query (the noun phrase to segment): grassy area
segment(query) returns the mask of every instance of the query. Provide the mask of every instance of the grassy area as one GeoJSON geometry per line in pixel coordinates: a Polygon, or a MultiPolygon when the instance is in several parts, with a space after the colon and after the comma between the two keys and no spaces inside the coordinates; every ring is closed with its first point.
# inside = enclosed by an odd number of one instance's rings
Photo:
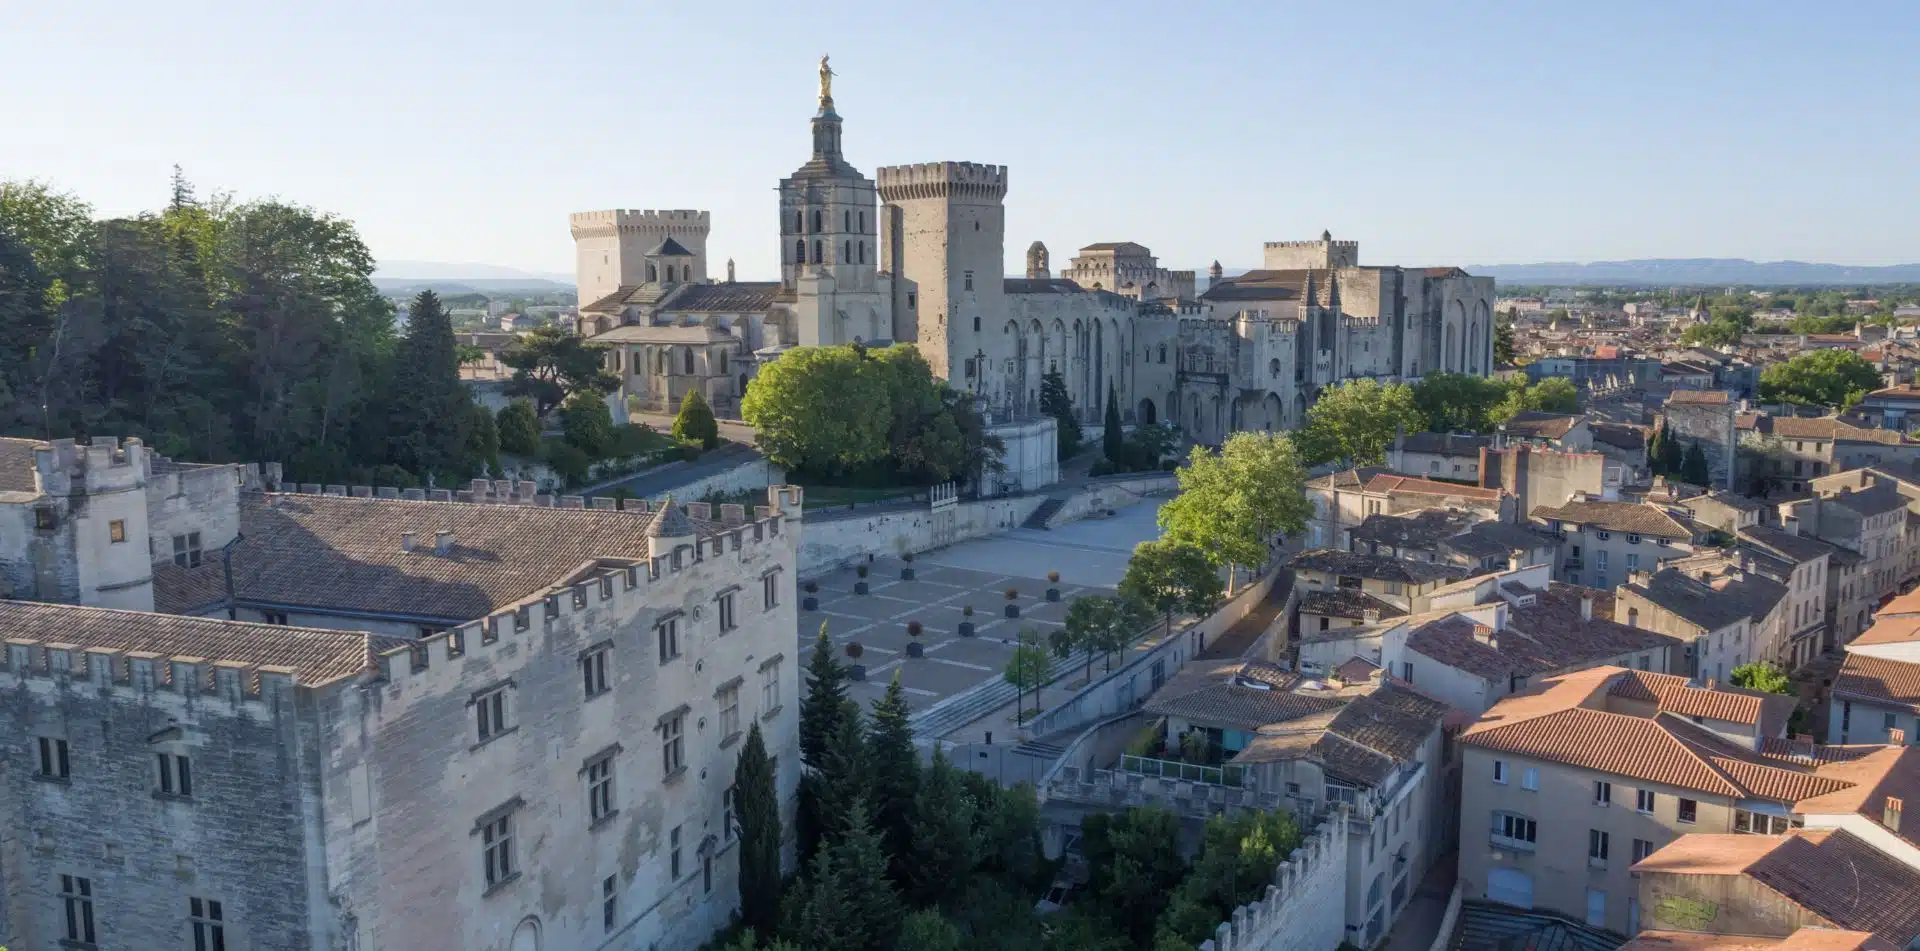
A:
{"type": "Polygon", "coordinates": [[[914,487],[851,487],[820,485],[803,485],[804,508],[831,507],[874,503],[909,497],[921,490],[914,487]]]}

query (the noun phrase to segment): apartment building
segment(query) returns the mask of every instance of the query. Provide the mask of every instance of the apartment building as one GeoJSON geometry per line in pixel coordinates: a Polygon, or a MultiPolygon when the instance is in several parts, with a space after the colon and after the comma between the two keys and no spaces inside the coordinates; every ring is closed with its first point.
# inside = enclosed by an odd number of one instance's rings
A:
{"type": "Polygon", "coordinates": [[[1308,480],[1305,494],[1315,507],[1307,528],[1306,547],[1351,550],[1350,530],[1373,514],[1394,514],[1433,508],[1469,510],[1484,519],[1511,522],[1517,520],[1514,500],[1496,489],[1436,481],[1373,466],[1346,470],[1308,480]]]}
{"type": "Polygon", "coordinates": [[[1833,544],[1774,527],[1761,525],[1740,529],[1735,541],[1745,567],[1786,586],[1786,603],[1781,609],[1785,643],[1778,656],[1783,668],[1792,670],[1808,662],[1824,648],[1830,628],[1827,595],[1832,562],[1838,550],[1833,544]]]}
{"type": "Polygon", "coordinates": [[[1691,643],[1691,672],[1702,678],[1724,683],[1733,670],[1755,660],[1783,661],[1790,602],[1786,585],[1744,566],[1739,558],[1713,552],[1675,561],[1654,574],[1637,573],[1615,591],[1633,626],[1644,626],[1691,643]]]}
{"type": "Polygon", "coordinates": [[[1530,513],[1534,522],[1561,540],[1561,556],[1555,578],[1573,586],[1583,584],[1608,590],[1636,571],[1657,572],[1666,562],[1691,555],[1706,532],[1684,510],[1645,502],[1603,501],[1576,497],[1559,506],[1537,506],[1530,513]]]}
{"type": "Polygon", "coordinates": [[[1294,573],[1299,596],[1298,625],[1302,634],[1344,627],[1354,627],[1425,611],[1427,597],[1435,588],[1468,575],[1468,569],[1449,564],[1405,560],[1394,557],[1328,549],[1313,549],[1295,556],[1287,565],[1294,573]]]}

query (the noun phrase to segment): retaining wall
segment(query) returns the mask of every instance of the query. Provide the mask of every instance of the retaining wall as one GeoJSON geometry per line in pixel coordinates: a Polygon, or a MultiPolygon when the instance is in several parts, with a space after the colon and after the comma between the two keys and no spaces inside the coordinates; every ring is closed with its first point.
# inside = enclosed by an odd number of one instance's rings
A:
{"type": "Polygon", "coordinates": [[[797,572],[802,577],[829,572],[870,554],[886,556],[923,552],[962,541],[993,535],[1016,528],[1046,500],[1044,496],[1032,495],[962,502],[937,514],[925,506],[840,517],[808,517],[803,526],[797,572]]]}

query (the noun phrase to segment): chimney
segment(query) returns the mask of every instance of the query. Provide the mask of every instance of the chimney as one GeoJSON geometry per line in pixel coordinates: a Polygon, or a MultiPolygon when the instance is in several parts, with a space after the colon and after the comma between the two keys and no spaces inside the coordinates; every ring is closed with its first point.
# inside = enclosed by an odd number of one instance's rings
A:
{"type": "Polygon", "coordinates": [[[416,536],[414,532],[409,531],[401,533],[401,545],[403,552],[413,552],[416,547],[416,536]]]}
{"type": "Polygon", "coordinates": [[[1364,623],[1370,625],[1380,622],[1381,617],[1381,612],[1375,608],[1367,608],[1362,611],[1364,623]]]}
{"type": "Polygon", "coordinates": [[[436,531],[435,544],[435,553],[441,555],[449,554],[455,546],[455,534],[450,530],[436,531]]]}
{"type": "Polygon", "coordinates": [[[1886,800],[1883,816],[1883,824],[1891,831],[1898,833],[1900,828],[1900,822],[1903,804],[1900,798],[1889,796],[1886,800]]]}
{"type": "Polygon", "coordinates": [[[1497,632],[1493,628],[1477,624],[1474,630],[1474,638],[1487,646],[1497,648],[1498,644],[1497,632]]]}
{"type": "Polygon", "coordinates": [[[1581,620],[1590,622],[1593,618],[1593,606],[1594,600],[1592,594],[1582,594],[1580,605],[1581,620]]]}
{"type": "Polygon", "coordinates": [[[1907,744],[1907,732],[1902,728],[1895,727],[1889,730],[1889,734],[1888,745],[1895,746],[1903,746],[1907,744]]]}

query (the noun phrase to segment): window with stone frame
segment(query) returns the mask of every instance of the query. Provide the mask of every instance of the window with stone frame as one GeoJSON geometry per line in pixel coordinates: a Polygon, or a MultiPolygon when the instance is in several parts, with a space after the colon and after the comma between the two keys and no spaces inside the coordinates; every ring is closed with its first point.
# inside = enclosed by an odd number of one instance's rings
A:
{"type": "Polygon", "coordinates": [[[194,951],[226,951],[224,907],[222,901],[192,897],[189,901],[189,910],[194,942],[194,951]]]}
{"type": "Polygon", "coordinates": [[[64,781],[70,779],[70,756],[68,740],[61,738],[41,736],[37,738],[38,754],[38,777],[45,779],[64,781]]]}
{"type": "Polygon", "coordinates": [[[481,829],[485,883],[489,889],[504,884],[517,876],[518,869],[514,850],[513,813],[509,811],[483,822],[481,829]]]}
{"type": "Polygon", "coordinates": [[[617,919],[617,875],[609,875],[602,880],[602,907],[603,929],[604,933],[612,933],[616,927],[617,919]]]}
{"type": "Polygon", "coordinates": [[[658,728],[661,736],[663,776],[674,777],[685,770],[684,749],[684,730],[686,714],[683,709],[663,718],[658,728]]]}
{"type": "Polygon", "coordinates": [[[664,619],[656,625],[655,630],[659,653],[660,663],[665,664],[678,658],[681,654],[678,633],[678,616],[664,619]]]}
{"type": "Polygon", "coordinates": [[[85,877],[63,874],[58,877],[64,914],[64,945],[71,947],[92,948],[96,943],[96,924],[91,880],[85,877]]]}
{"type": "Polygon", "coordinates": [[[762,577],[763,593],[763,610],[771,610],[778,606],[779,576],[779,572],[775,571],[768,573],[762,577]]]}
{"type": "Polygon", "coordinates": [[[193,796],[193,779],[190,758],[183,753],[160,752],[156,754],[157,772],[157,790],[161,795],[184,798],[193,796]]]}
{"type": "Polygon", "coordinates": [[[606,694],[610,689],[609,669],[611,660],[611,644],[600,644],[588,649],[580,656],[584,695],[587,700],[606,694]]]}
{"type": "Polygon", "coordinates": [[[737,678],[717,691],[716,697],[719,707],[719,734],[723,745],[735,738],[741,733],[740,720],[740,682],[737,678]]]}
{"type": "Polygon", "coordinates": [[[735,592],[727,591],[716,597],[719,631],[724,634],[737,628],[735,605],[735,592]]]}
{"type": "Polygon", "coordinates": [[[477,733],[477,742],[484,743],[510,731],[512,727],[508,720],[507,690],[509,685],[503,684],[478,692],[474,698],[477,733]]]}
{"type": "Polygon", "coordinates": [[[597,825],[618,812],[615,802],[615,758],[617,748],[595,756],[585,764],[583,771],[587,788],[589,807],[588,811],[590,824],[597,825]]]}
{"type": "Polygon", "coordinates": [[[176,566],[188,568],[198,567],[202,562],[203,553],[201,542],[201,532],[190,532],[172,536],[173,561],[176,566]]]}
{"type": "Polygon", "coordinates": [[[762,683],[762,699],[759,714],[764,717],[772,715],[781,705],[780,674],[781,658],[777,657],[761,665],[760,671],[762,683]]]}

